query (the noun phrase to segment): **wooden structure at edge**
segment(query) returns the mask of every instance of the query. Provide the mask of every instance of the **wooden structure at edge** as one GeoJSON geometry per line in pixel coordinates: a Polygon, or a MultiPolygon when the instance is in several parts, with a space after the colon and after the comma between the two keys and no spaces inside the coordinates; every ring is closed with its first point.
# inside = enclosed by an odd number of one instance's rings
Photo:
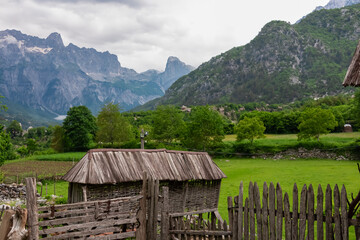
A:
{"type": "Polygon", "coordinates": [[[353,86],[357,87],[360,86],[360,41],[359,41],[351,62],[346,74],[346,75],[342,84],[344,87],[349,86],[353,86]]]}

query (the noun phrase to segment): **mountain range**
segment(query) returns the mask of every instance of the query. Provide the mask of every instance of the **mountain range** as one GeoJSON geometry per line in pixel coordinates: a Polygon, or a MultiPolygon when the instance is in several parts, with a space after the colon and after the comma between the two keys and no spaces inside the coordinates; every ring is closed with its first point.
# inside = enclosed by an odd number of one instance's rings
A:
{"type": "Polygon", "coordinates": [[[333,9],[340,8],[353,5],[358,4],[360,3],[360,0],[331,0],[324,6],[320,6],[315,9],[315,10],[328,9],[333,9]]]}
{"type": "Polygon", "coordinates": [[[235,47],[202,64],[196,69],[182,62],[177,57],[169,57],[164,72],[153,70],[138,73],[132,69],[122,67],[116,56],[108,52],[99,52],[91,48],[81,48],[72,44],[65,46],[59,33],[52,33],[45,39],[27,35],[15,30],[0,31],[0,95],[5,96],[0,100],[10,108],[7,112],[0,111],[0,122],[7,120],[16,119],[26,127],[52,124],[51,120],[63,118],[70,107],[78,105],[87,105],[95,115],[104,103],[112,101],[120,104],[124,111],[133,108],[140,110],[154,109],[158,105],[164,104],[185,105],[194,105],[255,102],[262,101],[268,103],[286,103],[309,98],[315,98],[349,92],[354,90],[341,88],[341,84],[360,36],[360,4],[348,6],[360,0],[331,0],[326,6],[318,8],[294,25],[283,21],[273,21],[266,24],[251,42],[243,46],[235,47]]]}
{"type": "MultiPolygon", "coordinates": [[[[60,118],[73,106],[86,105],[95,115],[106,102],[119,103],[123,110],[128,110],[136,106],[163,95],[167,88],[180,77],[190,72],[194,68],[182,62],[176,57],[169,57],[164,72],[154,70],[138,73],[134,70],[122,67],[116,55],[105,52],[99,52],[91,48],[80,48],[73,44],[64,46],[60,33],[52,33],[45,39],[27,35],[15,30],[0,31],[0,95],[4,96],[3,102],[9,106],[9,112],[0,112],[4,119],[14,114],[26,125],[38,125],[33,122],[33,114],[45,119],[60,118]]],[[[42,124],[41,120],[38,124],[42,124]]]]}
{"type": "Polygon", "coordinates": [[[163,97],[156,99],[136,108],[135,110],[143,110],[152,109],[159,105],[171,104],[178,105],[195,105],[256,102],[262,101],[266,103],[287,103],[308,98],[316,98],[354,91],[349,88],[343,88],[341,84],[352,57],[360,36],[360,4],[345,7],[345,8],[315,11],[308,15],[295,25],[282,21],[273,21],[266,24],[251,42],[243,46],[233,48],[226,52],[214,57],[209,61],[202,64],[195,70],[179,79],[168,89],[163,97]]]}

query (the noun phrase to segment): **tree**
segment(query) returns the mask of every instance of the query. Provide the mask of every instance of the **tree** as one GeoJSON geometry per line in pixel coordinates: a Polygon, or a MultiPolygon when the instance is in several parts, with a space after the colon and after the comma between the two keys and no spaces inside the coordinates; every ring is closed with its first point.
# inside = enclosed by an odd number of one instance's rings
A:
{"type": "Polygon", "coordinates": [[[66,139],[65,135],[64,130],[61,126],[56,125],[54,128],[52,135],[51,145],[51,149],[52,148],[58,152],[64,152],[66,149],[66,143],[65,139],[66,139]]]}
{"type": "Polygon", "coordinates": [[[259,138],[264,138],[264,132],[266,128],[265,128],[264,124],[259,118],[255,117],[252,118],[246,117],[244,119],[239,121],[235,128],[235,132],[237,136],[237,141],[241,141],[247,139],[249,140],[252,145],[254,139],[259,138]]]}
{"type": "Polygon", "coordinates": [[[29,154],[32,154],[37,150],[38,146],[38,145],[34,139],[30,138],[26,141],[27,148],[29,152],[29,154]]]}
{"type": "Polygon", "coordinates": [[[3,165],[4,161],[9,159],[13,159],[14,158],[14,154],[11,142],[10,135],[5,133],[2,126],[0,126],[0,166],[3,165]]]}
{"type": "Polygon", "coordinates": [[[156,140],[159,142],[171,143],[174,139],[178,139],[184,130],[185,125],[183,119],[183,113],[178,109],[174,106],[169,105],[167,106],[159,106],[154,112],[152,116],[152,134],[151,138],[156,140]]]}
{"type": "Polygon", "coordinates": [[[132,140],[134,138],[131,125],[130,124],[125,117],[122,116],[120,112],[120,108],[118,104],[108,103],[102,109],[99,114],[97,118],[97,122],[98,130],[96,135],[96,139],[98,142],[109,143],[113,144],[116,142],[120,143],[132,140]]]}
{"type": "MultiPolygon", "coordinates": [[[[4,161],[7,160],[13,159],[16,157],[11,142],[10,134],[8,134],[4,131],[4,127],[1,125],[0,126],[0,166],[3,165],[4,161]]],[[[0,109],[7,110],[7,107],[0,102],[0,109]]],[[[0,96],[0,98],[3,98],[3,96],[0,96]]]]}
{"type": "Polygon", "coordinates": [[[45,127],[35,127],[37,128],[33,128],[29,129],[26,135],[26,138],[33,139],[42,141],[46,134],[46,130],[47,131],[45,127]]]}
{"type": "Polygon", "coordinates": [[[186,129],[185,133],[182,138],[182,143],[186,146],[191,149],[200,149],[205,150],[214,145],[221,143],[225,136],[224,131],[224,124],[223,120],[221,116],[218,112],[211,109],[207,106],[193,107],[189,117],[189,120],[186,124],[186,129]]]}
{"type": "Polygon", "coordinates": [[[15,120],[13,120],[10,124],[7,129],[7,131],[10,135],[10,136],[13,140],[14,138],[22,136],[22,128],[19,122],[15,120]]]}
{"type": "Polygon", "coordinates": [[[69,150],[74,151],[81,151],[88,150],[93,140],[97,130],[96,119],[91,113],[91,111],[85,106],[76,106],[71,108],[67,113],[67,117],[64,120],[63,124],[64,134],[67,139],[69,146],[69,150]]]}
{"type": "Polygon", "coordinates": [[[360,90],[356,90],[352,104],[352,111],[353,117],[355,121],[355,125],[358,127],[360,127],[360,90]]]}
{"type": "Polygon", "coordinates": [[[320,134],[326,134],[335,128],[338,124],[334,116],[330,110],[318,108],[307,108],[302,114],[300,118],[300,123],[298,127],[299,131],[298,136],[298,140],[307,139],[313,138],[319,140],[320,134]]]}

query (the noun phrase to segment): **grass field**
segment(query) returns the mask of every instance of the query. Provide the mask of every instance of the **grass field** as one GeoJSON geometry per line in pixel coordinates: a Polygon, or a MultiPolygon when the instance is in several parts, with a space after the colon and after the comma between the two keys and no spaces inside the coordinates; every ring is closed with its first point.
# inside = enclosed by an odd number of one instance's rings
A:
{"type": "Polygon", "coordinates": [[[294,183],[297,183],[298,189],[302,188],[304,184],[312,184],[316,194],[318,185],[321,184],[324,191],[328,183],[333,188],[337,183],[340,187],[344,184],[349,195],[352,191],[355,195],[360,189],[360,176],[356,164],[358,161],[340,161],[325,159],[311,159],[283,160],[243,159],[234,158],[230,159],[215,159],[214,161],[227,176],[222,182],[220,197],[219,208],[221,215],[227,217],[227,196],[234,196],[238,194],[240,182],[243,181],[245,195],[247,196],[248,187],[250,181],[257,182],[261,190],[264,182],[268,183],[272,182],[275,184],[279,182],[282,188],[283,193],[288,192],[290,199],[292,199],[292,191],[294,183]]]}

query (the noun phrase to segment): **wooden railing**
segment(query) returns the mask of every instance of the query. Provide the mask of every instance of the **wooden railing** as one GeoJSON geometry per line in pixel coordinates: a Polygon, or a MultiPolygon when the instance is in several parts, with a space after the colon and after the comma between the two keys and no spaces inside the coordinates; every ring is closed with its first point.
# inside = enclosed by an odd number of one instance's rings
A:
{"type": "MultiPolygon", "coordinates": [[[[70,204],[57,205],[38,207],[36,201],[36,191],[34,177],[27,179],[27,201],[29,233],[30,239],[70,239],[74,238],[99,239],[121,239],[134,238],[144,240],[146,239],[146,210],[146,199],[141,195],[106,200],[82,202],[70,204]]],[[[146,184],[143,184],[143,194],[146,190],[146,184]]]]}

